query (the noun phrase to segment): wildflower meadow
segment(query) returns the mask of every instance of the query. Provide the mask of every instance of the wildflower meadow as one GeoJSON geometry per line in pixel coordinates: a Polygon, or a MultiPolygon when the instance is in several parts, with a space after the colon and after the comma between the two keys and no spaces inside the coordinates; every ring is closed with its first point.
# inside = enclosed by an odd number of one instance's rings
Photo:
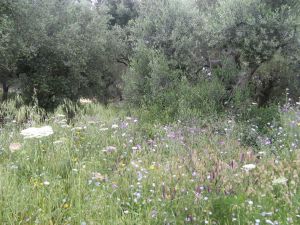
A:
{"type": "MultiPolygon", "coordinates": [[[[277,127],[270,124],[269,136],[257,136],[258,148],[250,147],[243,144],[240,138],[241,133],[239,125],[233,119],[223,118],[215,121],[208,126],[200,122],[189,124],[178,121],[168,125],[150,124],[139,117],[139,113],[125,111],[117,107],[105,108],[97,103],[88,103],[81,106],[76,116],[69,122],[61,107],[43,120],[33,113],[27,122],[23,124],[22,119],[6,117],[0,132],[0,188],[1,192],[0,205],[0,224],[181,224],[300,224],[299,179],[300,164],[299,143],[300,127],[300,110],[295,106],[281,112],[282,126],[277,127]]],[[[250,132],[256,132],[254,127],[250,132]]]]}
{"type": "Polygon", "coordinates": [[[300,225],[300,0],[0,0],[0,225],[211,225],[300,225]]]}

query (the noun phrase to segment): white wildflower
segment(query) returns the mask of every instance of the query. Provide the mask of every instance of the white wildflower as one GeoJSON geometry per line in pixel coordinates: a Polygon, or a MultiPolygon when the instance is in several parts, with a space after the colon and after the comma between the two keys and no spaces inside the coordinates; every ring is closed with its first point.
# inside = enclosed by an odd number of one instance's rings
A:
{"type": "Polygon", "coordinates": [[[261,214],[263,217],[268,216],[272,216],[274,214],[271,212],[262,212],[261,214]]]}
{"type": "Polygon", "coordinates": [[[49,181],[45,181],[42,183],[46,186],[50,185],[50,182],[49,181]]]}
{"type": "Polygon", "coordinates": [[[249,200],[247,201],[249,205],[253,205],[253,201],[249,200]]]}
{"type": "Polygon", "coordinates": [[[118,128],[119,126],[116,124],[112,124],[111,128],[114,129],[118,128]]]}
{"type": "Polygon", "coordinates": [[[79,98],[81,99],[79,100],[81,104],[88,104],[92,103],[92,100],[83,98],[79,98]]]}
{"type": "Polygon", "coordinates": [[[26,129],[21,131],[21,135],[23,135],[25,139],[36,138],[40,138],[49,136],[53,134],[53,130],[51,126],[45,126],[43,127],[37,128],[33,127],[29,128],[26,129]]]}
{"type": "Polygon", "coordinates": [[[62,137],[62,138],[59,139],[53,142],[53,144],[58,145],[62,144],[67,142],[67,138],[62,137]]]}
{"type": "Polygon", "coordinates": [[[87,128],[86,126],[77,126],[79,127],[75,127],[70,130],[72,131],[78,131],[83,130],[87,128]]]}
{"type": "Polygon", "coordinates": [[[280,177],[278,178],[273,180],[272,183],[274,185],[282,184],[286,184],[288,180],[288,179],[284,177],[280,177]]]}
{"type": "Polygon", "coordinates": [[[66,116],[63,114],[57,114],[56,117],[59,118],[64,118],[66,116]]]}
{"type": "Polygon", "coordinates": [[[247,164],[243,166],[242,165],[242,169],[246,170],[244,171],[249,171],[255,169],[256,167],[256,165],[252,164],[247,164]]]}
{"type": "Polygon", "coordinates": [[[275,224],[270,220],[267,219],[265,220],[266,224],[273,225],[275,224]]]}

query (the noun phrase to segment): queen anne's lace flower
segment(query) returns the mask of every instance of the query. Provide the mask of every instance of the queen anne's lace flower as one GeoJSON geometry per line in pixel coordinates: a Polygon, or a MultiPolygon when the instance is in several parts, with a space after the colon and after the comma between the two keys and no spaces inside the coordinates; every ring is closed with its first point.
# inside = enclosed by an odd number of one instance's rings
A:
{"type": "Polygon", "coordinates": [[[25,139],[38,138],[46,137],[51,135],[53,134],[53,130],[51,126],[45,126],[43,127],[37,128],[33,127],[29,128],[26,129],[21,131],[21,135],[23,135],[25,139]]]}
{"type": "Polygon", "coordinates": [[[84,98],[81,98],[80,101],[81,104],[91,104],[92,102],[92,100],[84,98]]]}
{"type": "Polygon", "coordinates": [[[282,184],[286,184],[288,180],[288,179],[284,177],[280,177],[278,178],[273,180],[272,183],[274,185],[282,184]]]}
{"type": "Polygon", "coordinates": [[[246,171],[249,171],[256,168],[256,165],[254,164],[247,164],[241,167],[246,171]]]}

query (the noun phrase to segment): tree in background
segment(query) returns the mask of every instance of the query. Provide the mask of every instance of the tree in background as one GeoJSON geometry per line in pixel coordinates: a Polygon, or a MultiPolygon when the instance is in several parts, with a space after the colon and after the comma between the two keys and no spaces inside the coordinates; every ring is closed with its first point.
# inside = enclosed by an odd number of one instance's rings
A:
{"type": "Polygon", "coordinates": [[[103,2],[108,8],[108,14],[111,15],[109,22],[111,26],[120,25],[118,26],[124,27],[128,24],[130,20],[134,19],[138,16],[137,9],[138,5],[137,1],[133,0],[108,0],[103,2]]]}
{"type": "Polygon", "coordinates": [[[119,86],[120,78],[122,71],[118,62],[119,54],[124,53],[124,46],[120,40],[123,33],[116,29],[109,29],[109,16],[105,7],[98,9],[88,1],[81,1],[81,2],[70,0],[61,1],[57,0],[41,1],[29,4],[29,7],[34,7],[35,11],[40,12],[43,19],[37,16],[32,18],[30,16],[24,19],[43,20],[43,28],[41,38],[33,43],[38,46],[35,50],[35,54],[31,57],[24,56],[18,60],[18,72],[20,76],[23,91],[28,102],[32,101],[31,97],[35,91],[38,99],[39,105],[47,109],[53,109],[66,98],[76,101],[80,96],[95,98],[106,104],[110,98],[120,95],[119,86]]]}
{"type": "Polygon", "coordinates": [[[44,28],[43,25],[43,18],[40,11],[36,11],[33,5],[27,4],[27,1],[20,0],[19,2],[5,0],[0,3],[0,77],[0,81],[3,87],[3,101],[7,98],[9,88],[17,77],[18,66],[17,65],[19,60],[24,57],[29,58],[33,57],[35,55],[38,48],[38,40],[43,36],[42,32],[44,28]],[[38,21],[37,18],[41,18],[38,21]]]}
{"type": "Polygon", "coordinates": [[[197,73],[202,69],[204,62],[202,56],[205,49],[203,44],[197,36],[196,29],[195,29],[200,22],[196,6],[192,1],[176,0],[168,0],[166,1],[141,1],[140,3],[138,12],[139,16],[136,20],[132,28],[132,38],[134,43],[142,43],[147,47],[160,50],[167,58],[172,68],[182,70],[191,80],[196,78],[199,74],[197,73]]]}
{"type": "Polygon", "coordinates": [[[260,93],[254,93],[260,106],[264,105],[269,101],[271,91],[276,85],[280,78],[276,74],[268,73],[267,77],[257,76],[257,73],[262,65],[269,63],[274,59],[275,55],[280,55],[287,60],[291,55],[295,53],[292,49],[299,49],[299,43],[296,38],[297,22],[297,18],[299,15],[299,2],[294,0],[284,1],[271,1],[245,0],[241,1],[233,0],[219,0],[216,4],[208,9],[203,15],[203,19],[205,22],[204,31],[207,35],[209,44],[211,49],[229,49],[234,52],[239,56],[236,61],[244,72],[240,75],[236,81],[236,87],[240,88],[251,83],[256,86],[255,82],[262,83],[260,93]]]}
{"type": "Polygon", "coordinates": [[[138,106],[155,103],[164,110],[169,101],[175,103],[169,107],[175,110],[181,105],[194,111],[211,112],[205,108],[214,105],[220,110],[239,99],[239,93],[244,93],[242,102],[258,101],[259,106],[266,106],[270,102],[278,102],[287,87],[295,98],[299,92],[299,27],[299,1],[293,0],[284,1],[256,0],[215,0],[211,1],[175,0],[156,1],[152,0],[80,0],[25,0],[13,1],[3,0],[0,5],[0,79],[4,92],[3,98],[6,98],[9,86],[16,80],[20,81],[24,97],[29,104],[35,92],[39,105],[47,109],[53,109],[66,98],[76,102],[81,97],[94,98],[106,105],[113,99],[123,99],[123,91],[126,100],[138,106]]]}

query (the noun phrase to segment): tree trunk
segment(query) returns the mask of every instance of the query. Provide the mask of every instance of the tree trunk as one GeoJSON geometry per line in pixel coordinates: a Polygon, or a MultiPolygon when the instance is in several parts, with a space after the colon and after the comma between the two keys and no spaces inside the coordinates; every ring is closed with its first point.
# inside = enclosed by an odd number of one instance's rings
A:
{"type": "Polygon", "coordinates": [[[6,101],[8,97],[9,86],[6,81],[3,81],[2,84],[3,93],[2,97],[2,101],[6,101]]]}
{"type": "Polygon", "coordinates": [[[253,76],[260,66],[261,65],[256,65],[251,67],[250,67],[249,71],[245,73],[241,74],[240,73],[240,77],[236,83],[237,84],[234,84],[232,88],[229,88],[230,92],[231,92],[228,99],[230,102],[234,96],[235,95],[237,90],[246,88],[247,86],[250,82],[253,76]]]}

